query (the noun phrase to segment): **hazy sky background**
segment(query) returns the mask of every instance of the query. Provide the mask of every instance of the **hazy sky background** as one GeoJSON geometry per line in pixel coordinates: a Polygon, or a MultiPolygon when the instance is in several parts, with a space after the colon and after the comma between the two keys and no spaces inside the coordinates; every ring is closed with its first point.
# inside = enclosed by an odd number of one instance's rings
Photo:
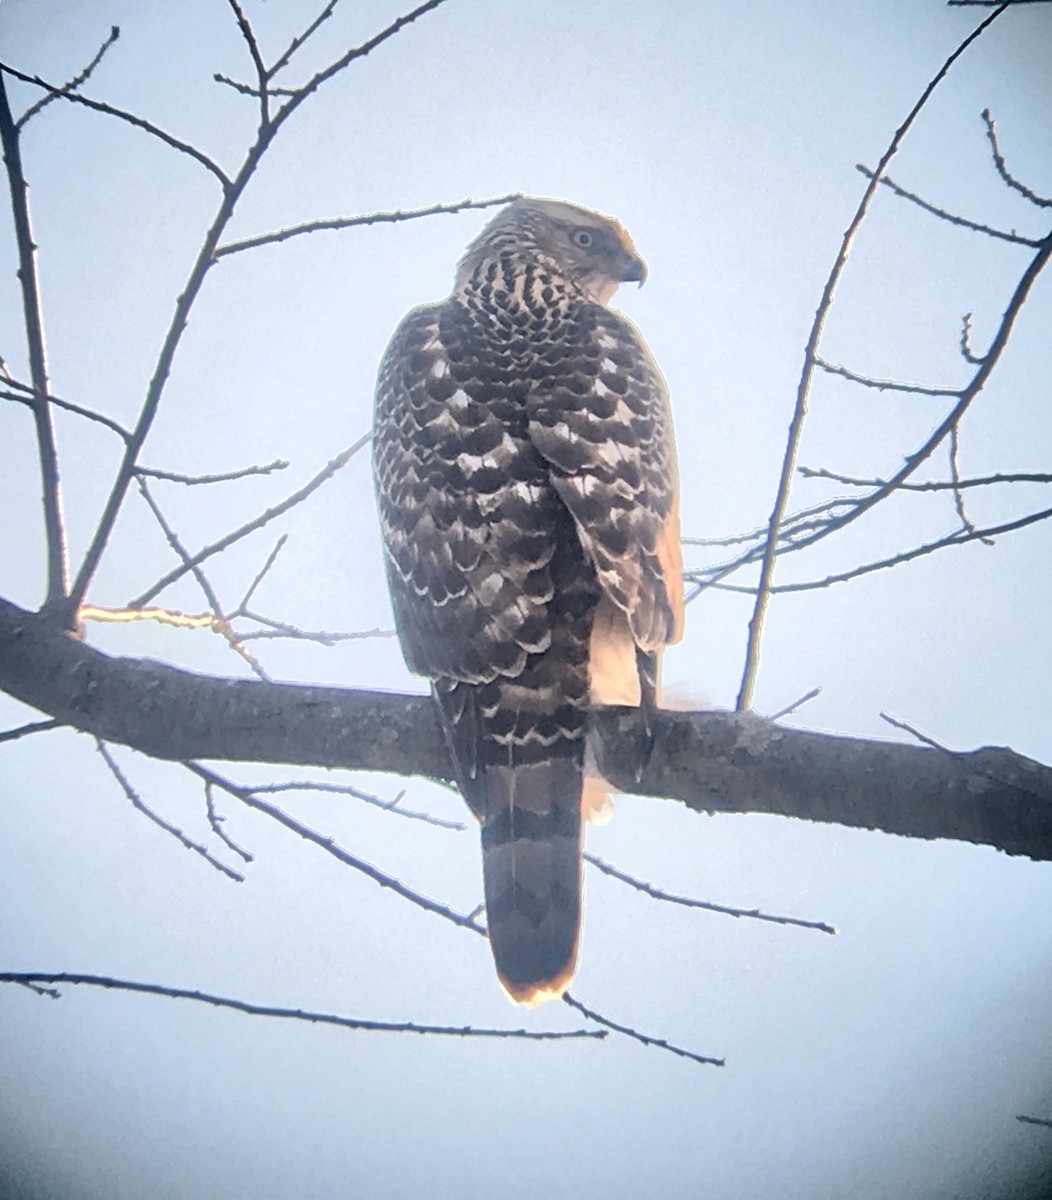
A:
{"type": "MultiPolygon", "coordinates": [[[[721,1071],[627,1042],[501,1043],[358,1033],[265,1021],[183,1003],[68,988],[57,1003],[19,988],[0,989],[0,1194],[30,1198],[351,1197],[652,1197],[715,1200],[1002,1196],[1052,1158],[1052,1137],[1014,1115],[1052,1116],[1050,867],[978,848],[756,816],[697,816],[672,803],[624,797],[589,848],[672,892],[833,923],[838,937],[662,906],[590,871],[579,998],[615,1019],[728,1062],[721,1071]]],[[[926,82],[984,11],[921,0],[738,4],[450,0],[324,88],[286,126],[234,218],[235,238],[314,219],[522,191],[571,199],[620,216],[651,266],[648,285],[615,301],[641,326],[670,383],[681,450],[684,534],[709,537],[752,529],[769,514],[807,332],[838,243],[865,184],[854,163],[874,164],[926,82]]],[[[132,810],[87,737],[64,731],[0,746],[0,969],[92,972],[367,1018],[546,1029],[581,1025],[562,1005],[519,1013],[502,997],[483,941],[410,906],[259,815],[221,799],[228,831],[256,857],[235,885],[132,810]]],[[[288,494],[369,427],[375,365],[403,312],[449,291],[455,260],[487,216],[473,212],[399,225],[316,234],[222,260],[196,306],[144,461],[193,474],[288,458],[287,472],[212,489],[154,488],[185,544],[197,548],[288,494]]],[[[824,691],[792,721],[833,733],[896,737],[878,714],[891,711],[956,749],[996,743],[1052,763],[1049,595],[1052,528],[1041,526],[826,590],[775,598],[765,642],[756,708],[771,713],[817,685],[824,691]]],[[[55,393],[133,423],[178,293],[219,197],[212,176],[117,120],[56,102],[28,125],[24,140],[55,393]]],[[[85,94],[140,113],[234,168],[255,127],[254,104],[211,79],[252,75],[243,41],[223,0],[5,0],[0,9],[2,59],[58,83],[76,73],[115,23],[122,32],[85,94]]],[[[985,347],[1030,252],[948,226],[885,193],[863,228],[826,331],[825,357],[874,375],[956,387],[970,375],[957,347],[962,313],[974,311],[974,346],[985,347]]],[[[990,106],[1012,171],[1042,194],[1052,194],[1052,5],[1007,12],[942,85],[892,167],[893,178],[953,211],[1040,238],[1048,219],[997,179],[979,113],[990,106]]],[[[366,453],[301,508],[212,564],[210,578],[233,605],[282,531],[291,538],[256,599],[266,614],[317,630],[390,626],[366,453]]],[[[1050,280],[1040,280],[998,372],[960,430],[963,474],[1048,470],[1050,280]]],[[[294,815],[428,895],[467,911],[481,898],[477,838],[387,816],[345,797],[284,796],[294,815]]],[[[864,391],[824,378],[816,388],[799,462],[859,475],[889,474],[943,417],[941,400],[864,391]]],[[[27,410],[0,406],[0,594],[31,607],[44,595],[36,454],[27,410]]],[[[743,659],[749,600],[710,592],[690,607],[687,639],[666,658],[666,679],[700,704],[733,706],[743,659]]],[[[782,563],[779,581],[815,578],[946,534],[957,524],[950,497],[898,500],[820,548],[782,563]]],[[[390,639],[327,648],[276,642],[255,647],[275,679],[420,690],[390,639]]],[[[105,430],[56,415],[74,565],[93,531],[119,448],[105,430]]],[[[89,599],[122,605],[169,568],[172,556],[145,505],[131,495],[89,599]]],[[[212,633],[93,625],[94,645],[219,674],[245,675],[244,665],[212,633]]],[[[209,832],[202,795],[183,770],[116,748],[116,756],[148,804],[233,863],[209,832]]],[[[294,83],[406,11],[390,0],[344,1],[288,76],[294,83]]],[[[321,0],[244,0],[269,59],[311,20],[321,0]]],[[[0,236],[0,354],[26,378],[12,238],[0,236]]],[[[969,512],[981,524],[1048,506],[1047,488],[973,492],[969,512]]],[[[466,815],[458,796],[414,779],[405,802],[450,819],[466,815]]],[[[310,772],[219,765],[236,780],[304,779],[310,772]]],[[[201,612],[202,596],[185,580],[162,597],[170,607],[201,612]]],[[[361,775],[354,782],[390,798],[405,781],[361,775]]],[[[35,717],[4,697],[0,729],[35,717]]],[[[833,493],[801,480],[793,507],[833,493]]],[[[12,84],[16,112],[38,94],[12,84]]]]}

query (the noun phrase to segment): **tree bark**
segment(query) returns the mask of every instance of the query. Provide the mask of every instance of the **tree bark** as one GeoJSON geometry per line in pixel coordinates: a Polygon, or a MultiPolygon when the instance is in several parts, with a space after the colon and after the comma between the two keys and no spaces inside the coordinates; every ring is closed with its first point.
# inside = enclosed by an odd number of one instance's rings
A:
{"type": "MultiPolygon", "coordinates": [[[[746,713],[661,711],[653,720],[654,749],[638,780],[636,710],[605,708],[592,713],[602,769],[615,787],[637,794],[678,800],[696,811],[773,813],[927,839],[944,838],[980,844],[1039,860],[1052,860],[1052,769],[1005,748],[989,747],[963,754],[911,744],[846,737],[790,728],[746,713]]],[[[370,770],[451,780],[449,756],[430,697],[202,676],[154,661],[108,656],[55,627],[40,616],[0,599],[0,689],[71,727],[166,760],[214,759],[370,770]]]]}

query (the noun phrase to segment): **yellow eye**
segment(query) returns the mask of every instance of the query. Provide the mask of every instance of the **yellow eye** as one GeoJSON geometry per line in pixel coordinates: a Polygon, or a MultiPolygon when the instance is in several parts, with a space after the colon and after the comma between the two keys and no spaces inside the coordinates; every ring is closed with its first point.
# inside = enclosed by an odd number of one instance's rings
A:
{"type": "Polygon", "coordinates": [[[572,240],[577,247],[584,249],[590,248],[593,245],[594,239],[592,232],[585,228],[577,228],[572,235],[572,240]]]}

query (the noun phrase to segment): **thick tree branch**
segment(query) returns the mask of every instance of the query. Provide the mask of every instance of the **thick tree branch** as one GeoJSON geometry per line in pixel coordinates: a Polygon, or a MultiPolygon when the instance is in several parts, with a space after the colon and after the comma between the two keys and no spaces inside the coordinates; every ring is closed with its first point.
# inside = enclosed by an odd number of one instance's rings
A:
{"type": "MultiPolygon", "coordinates": [[[[698,812],[766,812],[923,838],[948,838],[987,846],[1052,861],[1052,769],[999,747],[959,755],[926,747],[821,734],[782,727],[749,714],[660,712],[654,721],[655,749],[638,783],[635,740],[625,735],[635,718],[632,711],[604,708],[593,715],[601,743],[601,766],[615,786],[634,793],[679,800],[698,812]]],[[[199,676],[152,661],[109,657],[48,625],[45,619],[0,599],[0,689],[63,723],[164,759],[219,759],[372,770],[450,779],[448,753],[429,697],[199,676]]]]}

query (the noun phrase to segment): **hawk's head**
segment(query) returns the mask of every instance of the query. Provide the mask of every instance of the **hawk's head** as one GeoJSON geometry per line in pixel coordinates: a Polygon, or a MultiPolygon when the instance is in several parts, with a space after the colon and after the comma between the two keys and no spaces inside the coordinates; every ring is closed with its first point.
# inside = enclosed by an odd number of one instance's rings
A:
{"type": "Polygon", "coordinates": [[[536,198],[523,198],[512,203],[499,212],[468,247],[459,264],[457,280],[458,287],[472,277],[482,264],[504,259],[517,263],[538,265],[572,282],[594,301],[606,304],[621,282],[644,282],[647,272],[646,264],[639,256],[628,233],[617,220],[586,208],[560,201],[536,198]]]}

